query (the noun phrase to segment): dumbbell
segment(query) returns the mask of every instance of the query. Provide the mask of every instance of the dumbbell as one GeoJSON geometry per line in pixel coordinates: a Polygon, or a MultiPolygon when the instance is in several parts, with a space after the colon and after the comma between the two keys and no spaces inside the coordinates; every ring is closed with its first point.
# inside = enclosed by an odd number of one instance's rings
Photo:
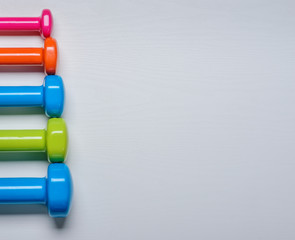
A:
{"type": "Polygon", "coordinates": [[[53,22],[52,15],[49,9],[44,9],[42,12],[41,17],[4,17],[0,18],[0,31],[13,31],[32,32],[36,31],[40,32],[41,36],[44,38],[50,37],[53,24],[53,22]]]}
{"type": "Polygon", "coordinates": [[[0,178],[0,204],[46,204],[48,208],[48,212],[51,217],[65,217],[68,215],[70,208],[72,196],[72,182],[71,175],[69,169],[64,163],[60,163],[49,164],[47,172],[48,172],[47,177],[41,178],[0,178]]]}
{"type": "Polygon", "coordinates": [[[0,130],[0,151],[18,151],[43,152],[47,152],[47,158],[49,162],[53,163],[60,162],[64,162],[66,158],[67,150],[67,130],[65,122],[62,118],[52,118],[48,120],[47,126],[47,130],[44,129],[40,130],[0,130]]]}
{"type": "Polygon", "coordinates": [[[44,48],[0,48],[0,65],[27,65],[44,66],[45,72],[49,75],[54,75],[56,71],[57,57],[57,44],[55,39],[50,37],[45,39],[44,44],[44,48]]]}
{"type": "Polygon", "coordinates": [[[44,84],[40,86],[0,86],[0,107],[43,107],[47,116],[50,117],[59,117],[62,115],[64,103],[64,91],[63,82],[61,77],[56,75],[49,75],[44,78],[44,84]]]}

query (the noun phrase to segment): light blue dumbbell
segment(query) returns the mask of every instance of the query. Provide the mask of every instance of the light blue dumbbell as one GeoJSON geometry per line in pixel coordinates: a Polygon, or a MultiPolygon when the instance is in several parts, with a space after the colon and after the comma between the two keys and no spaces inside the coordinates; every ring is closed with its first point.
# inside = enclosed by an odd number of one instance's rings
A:
{"type": "Polygon", "coordinates": [[[52,217],[66,217],[70,209],[72,194],[72,182],[70,172],[68,168],[65,164],[61,163],[54,163],[49,165],[48,170],[48,176],[43,178],[0,178],[0,204],[46,204],[48,208],[49,215],[52,217]]]}
{"type": "Polygon", "coordinates": [[[49,75],[44,78],[44,84],[40,86],[0,86],[0,107],[43,107],[47,116],[52,117],[59,117],[62,115],[64,103],[64,89],[63,82],[61,77],[57,75],[49,75]]]}

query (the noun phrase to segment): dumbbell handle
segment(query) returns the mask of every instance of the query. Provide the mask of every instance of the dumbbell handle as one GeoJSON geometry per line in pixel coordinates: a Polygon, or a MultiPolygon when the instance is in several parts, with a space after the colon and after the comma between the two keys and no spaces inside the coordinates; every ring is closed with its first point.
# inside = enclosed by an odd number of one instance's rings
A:
{"type": "Polygon", "coordinates": [[[1,86],[0,89],[0,106],[43,106],[44,101],[42,100],[44,99],[43,92],[44,87],[42,86],[12,86],[14,87],[8,86],[1,86]]]}
{"type": "Polygon", "coordinates": [[[43,48],[0,48],[0,64],[3,65],[3,64],[8,65],[12,64],[13,65],[38,65],[42,66],[43,64],[43,48]]]}
{"type": "Polygon", "coordinates": [[[46,178],[0,178],[0,203],[7,204],[13,203],[26,204],[46,204],[46,178]]]}
{"type": "Polygon", "coordinates": [[[0,151],[45,151],[46,149],[46,131],[47,130],[44,129],[40,130],[0,130],[0,151]]]}
{"type": "Polygon", "coordinates": [[[39,30],[40,28],[41,23],[40,21],[40,17],[4,17],[0,18],[0,30],[17,30],[30,31],[39,30]]]}

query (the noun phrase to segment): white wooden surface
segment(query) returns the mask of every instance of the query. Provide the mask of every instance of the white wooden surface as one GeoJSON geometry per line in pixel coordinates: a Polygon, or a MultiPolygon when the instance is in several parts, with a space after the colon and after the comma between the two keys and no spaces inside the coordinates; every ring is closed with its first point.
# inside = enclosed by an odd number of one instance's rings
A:
{"type": "MultiPolygon", "coordinates": [[[[56,1],[7,1],[1,0],[0,16],[38,16],[43,8],[51,8],[55,22],[53,36],[58,40],[60,59],[58,74],[63,77],[66,87],[66,106],[64,116],[70,133],[70,149],[67,163],[72,171],[75,188],[72,212],[65,222],[56,222],[47,216],[45,208],[25,207],[0,208],[0,239],[35,239],[164,240],[205,240],[294,239],[295,209],[295,69],[295,2],[291,0],[264,0],[128,1],[56,1]]],[[[0,176],[42,176],[46,174],[47,163],[43,161],[0,161],[0,176]]],[[[0,119],[0,128],[44,128],[47,120],[42,114],[1,114],[0,119]]],[[[0,85],[41,84],[44,75],[40,73],[16,73],[0,72],[0,85]]],[[[42,46],[42,40],[37,36],[23,37],[0,36],[0,46],[42,46]]]]}

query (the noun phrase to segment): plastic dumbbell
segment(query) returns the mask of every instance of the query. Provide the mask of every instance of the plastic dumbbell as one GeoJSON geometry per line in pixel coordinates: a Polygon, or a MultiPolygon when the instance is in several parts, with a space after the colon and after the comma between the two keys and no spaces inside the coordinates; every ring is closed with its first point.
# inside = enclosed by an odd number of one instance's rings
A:
{"type": "Polygon", "coordinates": [[[52,118],[48,120],[47,126],[47,130],[44,129],[40,130],[0,130],[0,151],[19,151],[42,152],[47,152],[47,157],[49,162],[53,163],[60,162],[64,162],[66,158],[67,150],[67,130],[65,122],[62,118],[52,118]]]}
{"type": "Polygon", "coordinates": [[[64,91],[63,82],[61,77],[56,75],[49,75],[44,78],[44,84],[40,86],[0,86],[0,107],[43,107],[47,116],[52,117],[59,117],[62,115],[64,103],[64,91]]]}
{"type": "Polygon", "coordinates": [[[72,182],[71,175],[69,169],[65,164],[61,163],[55,163],[49,165],[47,178],[0,178],[0,204],[46,204],[48,208],[49,215],[52,217],[65,217],[68,215],[70,208],[72,196],[72,182]]]}
{"type": "Polygon", "coordinates": [[[0,31],[11,31],[16,32],[14,31],[29,32],[36,32],[36,31],[40,32],[41,36],[44,38],[50,37],[52,29],[53,23],[52,15],[49,9],[44,9],[42,12],[41,17],[1,17],[0,20],[0,31]]]}
{"type": "Polygon", "coordinates": [[[0,48],[0,65],[27,65],[44,66],[45,72],[49,75],[54,75],[56,71],[57,57],[57,44],[55,39],[50,37],[45,39],[44,44],[44,48],[0,48]]]}

